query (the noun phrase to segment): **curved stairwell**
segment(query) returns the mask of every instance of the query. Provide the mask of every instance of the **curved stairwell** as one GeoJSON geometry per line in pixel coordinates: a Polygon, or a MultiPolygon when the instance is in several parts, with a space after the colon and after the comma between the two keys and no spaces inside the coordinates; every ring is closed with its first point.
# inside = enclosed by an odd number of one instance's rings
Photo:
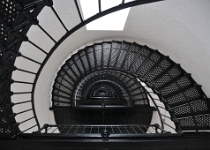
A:
{"type": "Polygon", "coordinates": [[[78,102],[84,98],[81,93],[83,91],[83,87],[89,79],[91,84],[94,82],[107,79],[106,74],[115,75],[115,76],[110,77],[112,81],[119,82],[115,79],[121,80],[121,85],[125,85],[126,88],[130,96],[130,101],[135,101],[135,97],[131,96],[135,94],[141,101],[147,98],[146,94],[142,95],[141,85],[137,86],[134,84],[141,84],[137,81],[131,81],[134,79],[139,79],[153,89],[153,90],[159,97],[161,101],[165,104],[165,108],[170,112],[171,118],[179,128],[180,125],[181,130],[194,130],[209,129],[209,116],[208,101],[200,86],[191,78],[190,74],[188,74],[177,64],[173,62],[170,58],[165,56],[156,50],[150,49],[149,47],[140,45],[134,42],[134,43],[115,41],[107,42],[98,43],[85,47],[84,49],[80,50],[69,59],[65,63],[61,68],[55,80],[52,93],[53,97],[52,98],[53,107],[76,106],[76,102],[72,102],[73,100],[78,102]],[[131,78],[126,79],[122,74],[120,78],[119,72],[124,72],[131,78]],[[136,89],[139,93],[133,93],[136,89]]]}
{"type": "MultiPolygon", "coordinates": [[[[176,126],[170,127],[178,132],[206,130],[210,130],[210,111],[209,100],[205,95],[201,88],[186,71],[168,57],[163,55],[158,51],[135,43],[131,43],[124,41],[106,41],[88,46],[81,50],[70,58],[61,68],[55,80],[52,93],[52,108],[59,107],[68,107],[77,106],[85,104],[94,104],[90,101],[84,101],[90,94],[97,98],[97,94],[106,93],[109,97],[114,99],[117,104],[121,106],[131,106],[140,105],[144,107],[149,106],[152,100],[157,111],[162,108],[171,114],[163,114],[159,110],[159,116],[162,124],[171,126],[162,120],[167,118],[172,120],[176,126]],[[99,87],[102,83],[106,86],[98,91],[92,87],[99,87]],[[157,106],[158,101],[165,106],[157,106]],[[149,92],[148,87],[154,90],[149,92]],[[150,98],[156,95],[159,96],[155,98],[150,98]]],[[[40,129],[34,106],[34,94],[36,83],[43,68],[50,57],[56,49],[66,38],[86,24],[109,13],[122,9],[142,4],[147,2],[143,1],[136,1],[128,3],[124,3],[99,13],[86,20],[81,19],[81,14],[76,0],[75,2],[81,22],[71,29],[67,29],[65,25],[54,8],[51,0],[40,0],[24,1],[3,0],[0,7],[3,15],[1,18],[1,45],[0,58],[1,64],[0,81],[0,137],[12,137],[27,132],[31,133],[40,129]],[[66,32],[60,40],[56,41],[40,24],[37,17],[44,6],[49,6],[59,22],[66,32]],[[32,25],[37,26],[53,43],[52,47],[48,50],[43,49],[26,36],[29,29],[32,25]],[[41,57],[34,58],[27,55],[28,51],[19,51],[21,45],[23,41],[33,47],[36,54],[41,57]],[[21,63],[28,63],[27,69],[15,66],[15,61],[22,59],[21,63]],[[21,73],[25,73],[30,79],[29,81],[21,77],[21,73]],[[20,91],[12,91],[14,85],[21,87],[20,91]],[[19,71],[18,78],[12,79],[12,76],[19,71]],[[15,112],[14,109],[16,107],[23,111],[15,112]],[[29,122],[22,130],[20,126],[29,122]],[[10,102],[12,97],[14,103],[10,102]],[[21,120],[18,120],[20,115],[21,120]]],[[[152,127],[158,129],[157,125],[152,127]]]]}

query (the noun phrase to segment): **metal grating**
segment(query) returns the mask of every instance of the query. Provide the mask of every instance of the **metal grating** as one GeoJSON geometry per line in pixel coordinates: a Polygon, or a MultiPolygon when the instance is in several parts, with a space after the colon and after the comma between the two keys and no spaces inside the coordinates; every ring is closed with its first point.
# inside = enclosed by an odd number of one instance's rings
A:
{"type": "Polygon", "coordinates": [[[179,68],[180,67],[175,66],[171,68],[168,72],[163,75],[153,83],[153,86],[157,89],[159,89],[168,83],[169,83],[180,76],[182,72],[179,68]]]}
{"type": "Polygon", "coordinates": [[[111,47],[111,43],[106,43],[108,42],[102,44],[103,52],[103,57],[102,55],[103,59],[103,66],[106,67],[108,66],[110,51],[111,47]]]}
{"type": "Polygon", "coordinates": [[[193,87],[182,91],[182,92],[175,94],[174,95],[167,98],[166,99],[167,102],[172,106],[176,105],[180,105],[182,103],[191,102],[189,101],[195,100],[201,98],[202,98],[201,93],[200,95],[198,90],[200,89],[197,87],[193,87]]]}
{"type": "Polygon", "coordinates": [[[203,112],[208,111],[208,106],[206,101],[204,100],[198,100],[190,102],[190,106],[191,106],[193,112],[195,113],[199,112],[203,112]]]}
{"type": "Polygon", "coordinates": [[[180,123],[180,126],[184,129],[191,129],[195,127],[195,125],[196,125],[194,120],[192,116],[187,117],[179,118],[178,119],[180,123]]]}
{"type": "Polygon", "coordinates": [[[196,115],[195,117],[195,121],[196,119],[198,130],[199,128],[200,127],[204,127],[205,128],[209,126],[210,126],[210,115],[208,114],[204,114],[206,115],[196,115]]]}
{"type": "Polygon", "coordinates": [[[185,105],[181,105],[177,107],[175,107],[173,108],[174,114],[177,116],[182,116],[184,114],[190,114],[191,113],[191,109],[189,105],[190,104],[183,104],[185,105]]]}
{"type": "Polygon", "coordinates": [[[109,65],[111,66],[108,66],[112,68],[113,66],[113,69],[115,65],[118,61],[118,57],[121,46],[121,43],[117,42],[112,42],[110,54],[111,56],[109,61],[110,61],[109,65]]]}
{"type": "Polygon", "coordinates": [[[14,0],[2,0],[0,3],[0,11],[2,22],[0,24],[0,43],[4,45],[4,43],[5,45],[8,39],[8,30],[6,24],[10,24],[14,22],[17,14],[15,2],[14,0]]]}
{"type": "Polygon", "coordinates": [[[190,81],[190,78],[186,76],[181,77],[180,79],[178,79],[174,82],[169,85],[164,87],[164,88],[160,90],[161,94],[165,97],[171,94],[172,93],[182,90],[189,87],[191,84],[192,86],[192,81],[190,81]]]}

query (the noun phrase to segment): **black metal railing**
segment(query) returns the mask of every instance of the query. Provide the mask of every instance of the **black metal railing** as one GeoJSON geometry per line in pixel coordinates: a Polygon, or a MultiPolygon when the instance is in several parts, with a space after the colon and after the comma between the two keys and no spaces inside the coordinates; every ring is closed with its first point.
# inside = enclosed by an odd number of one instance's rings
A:
{"type": "Polygon", "coordinates": [[[90,137],[99,138],[126,137],[139,137],[150,136],[158,134],[169,134],[157,124],[148,125],[132,124],[111,125],[68,125],[52,125],[46,124],[37,132],[42,134],[40,135],[51,135],[61,137],[69,136],[67,137],[83,137],[87,138],[90,137]],[[145,135],[148,134],[150,135],[145,135]]]}

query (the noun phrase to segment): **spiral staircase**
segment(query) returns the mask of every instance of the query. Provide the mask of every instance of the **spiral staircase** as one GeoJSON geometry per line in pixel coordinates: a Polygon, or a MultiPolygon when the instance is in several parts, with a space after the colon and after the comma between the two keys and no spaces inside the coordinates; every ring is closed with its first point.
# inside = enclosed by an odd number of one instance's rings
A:
{"type": "Polygon", "coordinates": [[[92,43],[74,51],[63,63],[60,67],[54,79],[51,94],[51,106],[49,111],[53,111],[56,124],[47,122],[41,127],[35,107],[35,93],[38,80],[46,64],[56,49],[70,36],[76,31],[88,23],[113,12],[126,8],[153,2],[157,2],[159,0],[138,0],[130,2],[124,2],[105,11],[100,11],[101,4],[99,0],[99,12],[88,19],[83,20],[79,5],[77,0],[74,1],[81,22],[71,29],[68,29],[54,7],[52,0],[22,0],[18,1],[12,0],[2,0],[0,5],[1,11],[1,32],[0,36],[1,44],[0,59],[1,63],[0,79],[1,77],[0,88],[0,140],[2,149],[22,148],[31,149],[34,147],[42,149],[52,147],[57,148],[61,147],[65,148],[86,149],[96,146],[96,149],[104,148],[133,149],[138,147],[156,149],[156,146],[159,142],[159,148],[169,148],[171,143],[176,148],[176,142],[181,143],[181,148],[189,146],[189,143],[194,143],[190,146],[196,146],[202,148],[210,148],[207,145],[209,139],[210,121],[210,105],[209,100],[201,88],[187,72],[178,64],[158,51],[151,48],[145,45],[141,45],[135,42],[131,42],[114,40],[105,40],[101,42],[92,43]],[[58,41],[53,38],[39,22],[37,17],[41,11],[46,5],[50,8],[61,25],[66,32],[58,41]],[[46,51],[26,36],[28,31],[32,25],[37,26],[54,44],[49,51],[46,51]],[[20,45],[25,41],[43,55],[43,60],[27,56],[27,52],[21,51],[20,45]],[[20,59],[24,59],[23,63],[29,62],[38,66],[36,71],[16,66],[16,60],[20,59]],[[30,82],[21,78],[21,73],[19,80],[12,77],[13,72],[21,72],[33,77],[30,82]],[[17,85],[25,90],[20,92],[12,91],[13,85],[17,85]],[[24,95],[28,95],[31,100],[23,100],[24,95]],[[14,106],[18,106],[21,111],[15,112],[14,106]],[[149,145],[143,145],[145,141],[149,145]],[[117,148],[116,144],[122,145],[117,148]],[[29,88],[23,88],[25,86],[29,86],[29,88]]]}

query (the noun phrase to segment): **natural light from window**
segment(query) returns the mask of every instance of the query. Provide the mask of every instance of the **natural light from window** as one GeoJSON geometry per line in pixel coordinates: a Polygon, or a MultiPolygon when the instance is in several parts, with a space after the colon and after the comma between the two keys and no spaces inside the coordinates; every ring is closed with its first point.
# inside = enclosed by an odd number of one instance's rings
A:
{"type": "MultiPolygon", "coordinates": [[[[86,29],[89,30],[104,30],[119,31],[123,31],[125,25],[130,9],[131,8],[127,8],[120,11],[115,12],[107,15],[92,22],[86,25],[86,29]]],[[[80,0],[80,3],[83,14],[84,19],[87,19],[96,14],[100,11],[99,10],[98,0],[80,0]]],[[[101,11],[103,11],[115,6],[117,6],[122,3],[122,0],[101,0],[101,11]]],[[[125,0],[125,4],[127,2],[133,1],[134,0],[125,0]]]]}

